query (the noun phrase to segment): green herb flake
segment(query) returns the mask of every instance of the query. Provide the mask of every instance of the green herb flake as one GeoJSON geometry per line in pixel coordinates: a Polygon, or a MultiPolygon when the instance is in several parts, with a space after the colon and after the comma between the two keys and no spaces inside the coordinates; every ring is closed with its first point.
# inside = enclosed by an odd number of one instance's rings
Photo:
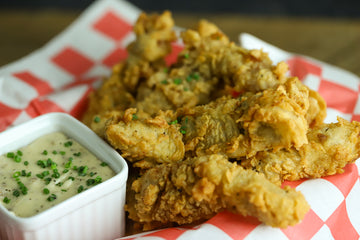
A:
{"type": "Polygon", "coordinates": [[[66,153],[67,152],[63,151],[58,152],[61,154],[59,155],[63,155],[62,156],[66,154],[66,153]]]}
{"type": "Polygon", "coordinates": [[[68,141],[64,143],[65,148],[66,147],[68,147],[72,146],[73,142],[72,141],[68,141]]]}
{"type": "Polygon", "coordinates": [[[189,53],[185,53],[184,56],[187,60],[189,57],[189,53]]]}
{"type": "Polygon", "coordinates": [[[18,157],[19,156],[23,156],[23,152],[19,150],[17,152],[18,157]]]}
{"type": "Polygon", "coordinates": [[[169,124],[169,125],[173,125],[178,123],[178,120],[173,120],[175,121],[171,121],[169,124]]]}
{"type": "Polygon", "coordinates": [[[99,176],[98,175],[95,179],[95,183],[98,184],[102,182],[102,178],[99,176]]]}
{"type": "Polygon", "coordinates": [[[22,159],[21,158],[19,155],[15,155],[14,160],[14,161],[19,163],[19,161],[20,163],[22,159]]]}
{"type": "Polygon", "coordinates": [[[139,117],[135,114],[132,115],[132,120],[137,120],[138,118],[139,117]]]}
{"type": "Polygon", "coordinates": [[[29,165],[29,162],[28,161],[24,161],[24,165],[27,166],[29,165]]]}
{"type": "Polygon", "coordinates": [[[164,79],[166,80],[162,80],[161,83],[162,84],[167,85],[169,83],[168,80],[164,79]]]}
{"type": "Polygon", "coordinates": [[[101,120],[99,116],[95,116],[94,121],[95,123],[99,123],[101,120]]]}
{"type": "Polygon", "coordinates": [[[15,153],[11,152],[8,152],[6,156],[9,158],[14,158],[15,157],[15,153]]]}
{"type": "Polygon", "coordinates": [[[103,162],[99,165],[104,167],[107,166],[108,166],[108,164],[104,162],[103,162]]]}
{"type": "Polygon", "coordinates": [[[20,191],[16,189],[16,190],[13,191],[13,196],[18,197],[20,196],[20,191]]]}
{"type": "Polygon", "coordinates": [[[80,193],[84,190],[84,187],[81,185],[80,185],[77,190],[79,194],[80,193]]]}
{"type": "Polygon", "coordinates": [[[173,83],[177,85],[180,85],[182,83],[182,79],[178,78],[174,78],[176,79],[173,79],[173,83]]]}
{"type": "Polygon", "coordinates": [[[52,201],[56,200],[57,196],[55,194],[51,194],[47,199],[47,201],[51,202],[52,201]]]}
{"type": "Polygon", "coordinates": [[[46,185],[50,184],[50,183],[52,179],[53,178],[45,178],[44,180],[46,185]]]}
{"type": "Polygon", "coordinates": [[[10,199],[6,197],[3,199],[3,201],[5,204],[9,204],[11,200],[12,199],[10,199]]]}
{"type": "Polygon", "coordinates": [[[50,192],[48,188],[44,188],[43,191],[44,194],[49,194],[50,192]]]}
{"type": "Polygon", "coordinates": [[[21,175],[20,171],[17,171],[13,173],[13,178],[16,178],[20,176],[21,175]]]}
{"type": "Polygon", "coordinates": [[[85,176],[87,174],[88,166],[81,166],[77,169],[78,171],[78,175],[81,176],[85,176]]]}
{"type": "Polygon", "coordinates": [[[45,149],[42,153],[42,155],[47,155],[48,153],[47,149],[46,151],[45,149]]]}
{"type": "Polygon", "coordinates": [[[54,154],[55,156],[58,152],[55,150],[51,152],[54,154]]]}
{"type": "Polygon", "coordinates": [[[81,152],[76,152],[78,153],[74,153],[73,155],[79,157],[81,156],[81,152]]]}
{"type": "Polygon", "coordinates": [[[169,71],[169,69],[168,68],[164,68],[163,71],[164,73],[168,73],[169,71]]]}

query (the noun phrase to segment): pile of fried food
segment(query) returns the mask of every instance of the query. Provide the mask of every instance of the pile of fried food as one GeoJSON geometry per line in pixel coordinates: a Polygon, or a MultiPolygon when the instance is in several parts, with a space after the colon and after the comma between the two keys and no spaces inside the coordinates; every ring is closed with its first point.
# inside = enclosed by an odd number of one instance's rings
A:
{"type": "Polygon", "coordinates": [[[112,75],[103,82],[102,86],[91,94],[88,108],[82,121],[121,153],[128,162],[131,169],[128,184],[126,209],[133,232],[201,222],[224,210],[239,214],[253,216],[269,226],[284,228],[297,224],[309,210],[309,206],[302,194],[289,186],[281,187],[285,180],[291,181],[307,178],[317,178],[342,172],[345,165],[353,162],[360,156],[360,124],[339,118],[336,123],[325,124],[326,104],[320,95],[300,82],[297,77],[288,76],[288,66],[284,61],[274,65],[266,53],[260,50],[247,50],[230,41],[215,25],[204,20],[200,21],[196,29],[188,29],[180,33],[184,48],[173,65],[167,66],[164,58],[170,54],[172,43],[179,40],[173,29],[174,22],[169,11],[158,15],[140,15],[134,27],[136,38],[127,48],[129,57],[113,67],[112,75]]]}

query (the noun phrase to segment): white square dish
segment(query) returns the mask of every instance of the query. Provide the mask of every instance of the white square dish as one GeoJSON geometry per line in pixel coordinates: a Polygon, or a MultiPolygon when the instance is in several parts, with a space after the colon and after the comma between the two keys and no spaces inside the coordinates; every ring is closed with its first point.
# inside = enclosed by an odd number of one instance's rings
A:
{"type": "Polygon", "coordinates": [[[115,176],[105,181],[62,202],[51,208],[31,217],[23,218],[16,216],[0,204],[0,239],[29,240],[51,239],[56,240],[64,239],[68,240],[73,239],[79,240],[84,239],[108,240],[117,238],[123,236],[125,232],[125,215],[124,206],[125,202],[126,182],[128,174],[128,168],[124,159],[112,148],[92,131],[79,121],[67,114],[61,113],[50,113],[36,118],[25,123],[0,133],[0,155],[16,150],[29,144],[38,138],[46,134],[59,131],[72,138],[83,146],[114,170],[115,176]]]}

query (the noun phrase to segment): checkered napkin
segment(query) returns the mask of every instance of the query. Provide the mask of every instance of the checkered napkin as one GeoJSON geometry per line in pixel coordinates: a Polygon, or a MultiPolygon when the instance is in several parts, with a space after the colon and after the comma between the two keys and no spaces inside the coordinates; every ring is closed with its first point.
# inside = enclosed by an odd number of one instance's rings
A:
{"type": "MultiPolygon", "coordinates": [[[[94,3],[68,28],[45,46],[26,57],[6,66],[0,68],[0,131],[46,113],[51,112],[65,112],[79,118],[86,107],[88,93],[100,85],[104,76],[108,76],[114,64],[128,55],[124,48],[135,38],[131,28],[140,11],[130,4],[121,0],[99,0],[94,3]]],[[[172,228],[130,236],[120,239],[138,239],[147,240],[175,239],[179,240],[188,239],[307,239],[360,239],[360,183],[359,178],[360,160],[353,164],[346,166],[344,174],[317,179],[287,183],[302,192],[311,206],[311,209],[302,222],[294,227],[284,229],[272,228],[262,224],[252,217],[244,217],[226,212],[220,213],[203,224],[189,228],[172,228]]],[[[325,122],[335,122],[338,115],[348,120],[360,120],[360,78],[343,70],[304,56],[288,53],[266,43],[248,34],[240,34],[240,42],[246,48],[261,48],[268,53],[275,63],[284,59],[290,66],[290,74],[299,77],[306,85],[322,94],[328,105],[328,116],[325,122]]],[[[168,63],[173,62],[181,49],[180,45],[174,44],[172,54],[166,59],[168,63]]]]}

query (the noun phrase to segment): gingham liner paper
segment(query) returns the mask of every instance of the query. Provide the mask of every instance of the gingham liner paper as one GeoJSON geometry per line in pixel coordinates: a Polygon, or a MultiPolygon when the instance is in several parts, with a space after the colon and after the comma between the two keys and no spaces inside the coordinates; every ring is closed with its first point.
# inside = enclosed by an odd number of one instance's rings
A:
{"type": "MultiPolygon", "coordinates": [[[[80,117],[85,107],[88,93],[99,85],[103,77],[109,75],[112,65],[127,56],[125,46],[134,39],[132,25],[141,11],[123,0],[99,0],[94,3],[68,28],[45,46],[19,61],[0,68],[0,131],[48,112],[66,112],[76,117],[80,117]]],[[[346,166],[344,174],[318,179],[287,183],[302,192],[311,206],[311,209],[302,222],[296,226],[285,229],[279,229],[265,226],[252,217],[244,217],[226,212],[220,213],[199,226],[188,228],[171,228],[118,239],[146,239],[150,240],[173,239],[181,240],[196,239],[283,239],[360,239],[360,187],[359,176],[360,160],[353,164],[346,166]]],[[[328,115],[326,122],[335,122],[338,115],[348,120],[360,120],[360,80],[357,76],[338,68],[304,56],[292,54],[281,50],[247,34],[240,34],[240,43],[247,48],[263,48],[274,62],[284,60],[290,65],[290,74],[298,77],[311,88],[318,91],[325,99],[328,105],[328,115]]],[[[182,46],[174,43],[174,51],[167,59],[168,63],[173,62],[182,46]]]]}

